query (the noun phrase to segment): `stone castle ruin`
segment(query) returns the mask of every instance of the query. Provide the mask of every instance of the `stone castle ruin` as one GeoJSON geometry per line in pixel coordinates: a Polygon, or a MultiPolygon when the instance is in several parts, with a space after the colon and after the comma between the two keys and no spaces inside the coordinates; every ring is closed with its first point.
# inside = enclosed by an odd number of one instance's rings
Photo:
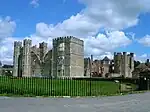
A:
{"type": "Polygon", "coordinates": [[[32,46],[32,41],[28,39],[26,39],[23,41],[23,45],[22,47],[22,42],[16,41],[14,43],[14,49],[13,66],[14,64],[13,76],[24,77],[82,77],[84,74],[84,48],[83,41],[74,37],[70,36],[66,36],[68,37],[59,37],[55,39],[53,39],[53,48],[50,50],[48,50],[47,45],[45,42],[39,43],[39,48],[36,47],[38,46],[32,46]]]}
{"type": "Polygon", "coordinates": [[[84,71],[85,76],[100,77],[119,77],[132,78],[132,73],[134,70],[134,54],[132,53],[128,54],[125,52],[121,53],[114,53],[114,59],[110,59],[106,56],[107,57],[103,57],[105,58],[101,60],[93,60],[93,56],[90,57],[92,58],[85,58],[84,61],[85,65],[84,63],[84,67],[85,73],[84,71]]]}
{"type": "Polygon", "coordinates": [[[35,46],[32,46],[32,40],[28,39],[23,40],[23,46],[21,41],[16,41],[14,43],[14,49],[13,66],[14,64],[13,72],[13,76],[20,77],[52,77],[56,78],[69,77],[104,77],[102,78],[109,77],[127,77],[132,78],[132,73],[134,69],[134,55],[133,53],[127,54],[126,52],[120,53],[114,53],[114,59],[109,59],[107,56],[103,58],[105,59],[99,60],[93,60],[93,55],[89,58],[84,58],[84,42],[81,40],[72,36],[69,36],[65,37],[60,37],[53,39],[53,48],[49,50],[48,51],[47,43],[43,42],[39,43],[39,47],[35,46]]]}
{"type": "Polygon", "coordinates": [[[127,77],[132,78],[132,73],[134,70],[134,53],[127,54],[126,52],[120,53],[116,53],[115,51],[114,56],[114,73],[118,74],[126,78],[127,77]]]}
{"type": "Polygon", "coordinates": [[[93,77],[108,77],[106,76],[109,72],[110,74],[111,67],[111,63],[112,59],[111,61],[107,56],[105,57],[103,58],[105,59],[99,60],[93,60],[93,55],[91,55],[91,58],[85,58],[84,61],[85,62],[84,67],[85,73],[84,71],[85,76],[90,76],[91,75],[93,77]]]}

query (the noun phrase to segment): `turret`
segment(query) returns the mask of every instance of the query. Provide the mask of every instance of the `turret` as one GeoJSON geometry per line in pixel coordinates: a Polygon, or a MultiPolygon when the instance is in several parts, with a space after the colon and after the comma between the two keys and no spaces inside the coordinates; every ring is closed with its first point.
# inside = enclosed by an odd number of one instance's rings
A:
{"type": "Polygon", "coordinates": [[[32,41],[28,39],[25,39],[23,42],[23,58],[22,56],[23,60],[22,59],[23,63],[22,61],[23,66],[23,70],[22,73],[23,71],[22,76],[25,77],[30,77],[31,75],[31,49],[32,41]]]}
{"type": "Polygon", "coordinates": [[[121,71],[121,63],[122,57],[122,53],[118,52],[117,54],[115,51],[114,56],[114,72],[119,74],[121,71]]]}
{"type": "Polygon", "coordinates": [[[124,59],[123,66],[123,73],[124,77],[128,77],[128,61],[127,52],[123,52],[123,61],[124,59]]]}
{"type": "Polygon", "coordinates": [[[130,65],[131,73],[130,77],[132,77],[132,73],[134,70],[134,53],[130,53],[130,65]]]}
{"type": "Polygon", "coordinates": [[[23,42],[17,41],[14,42],[14,47],[13,60],[13,66],[14,64],[13,71],[13,76],[15,76],[15,77],[19,76],[19,57],[21,53],[22,43],[23,42]]]}
{"type": "Polygon", "coordinates": [[[47,52],[47,43],[43,42],[41,43],[39,43],[40,54],[40,58],[43,62],[44,61],[44,57],[47,52]]]}

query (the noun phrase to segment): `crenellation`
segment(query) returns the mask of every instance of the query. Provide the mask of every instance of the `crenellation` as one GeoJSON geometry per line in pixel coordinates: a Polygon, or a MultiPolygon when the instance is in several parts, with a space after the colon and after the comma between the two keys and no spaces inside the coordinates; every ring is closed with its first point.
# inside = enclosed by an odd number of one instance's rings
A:
{"type": "Polygon", "coordinates": [[[21,46],[22,46],[22,42],[18,41],[14,41],[14,47],[21,46]]]}
{"type": "Polygon", "coordinates": [[[130,53],[130,56],[133,57],[134,57],[134,53],[130,53]]]}
{"type": "Polygon", "coordinates": [[[14,44],[14,50],[13,63],[14,67],[13,72],[13,76],[16,76],[17,78],[19,71],[19,58],[21,54],[22,42],[18,41],[15,41],[14,44]]]}
{"type": "Polygon", "coordinates": [[[127,54],[127,52],[122,52],[124,53],[117,53],[117,56],[115,52],[114,57],[114,72],[119,74],[124,77],[130,77],[131,78],[132,77],[132,73],[134,69],[134,53],[127,54]]]}

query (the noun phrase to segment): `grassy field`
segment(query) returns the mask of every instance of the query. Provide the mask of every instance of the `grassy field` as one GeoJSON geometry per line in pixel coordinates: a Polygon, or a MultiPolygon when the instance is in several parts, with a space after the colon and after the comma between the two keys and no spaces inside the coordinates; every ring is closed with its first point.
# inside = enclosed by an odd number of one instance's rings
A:
{"type": "Polygon", "coordinates": [[[116,94],[120,92],[119,87],[119,83],[112,82],[106,81],[93,81],[77,80],[57,80],[32,78],[16,78],[4,77],[0,77],[0,94],[6,94],[19,95],[28,96],[26,95],[33,96],[93,96],[108,95],[112,95],[116,94]]]}

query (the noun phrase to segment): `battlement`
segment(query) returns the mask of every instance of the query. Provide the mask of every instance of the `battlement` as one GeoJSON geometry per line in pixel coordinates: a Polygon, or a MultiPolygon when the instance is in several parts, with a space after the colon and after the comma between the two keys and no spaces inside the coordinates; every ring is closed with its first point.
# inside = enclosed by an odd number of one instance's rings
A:
{"type": "Polygon", "coordinates": [[[63,37],[58,37],[54,39],[53,40],[54,44],[56,42],[64,42],[62,41],[67,42],[71,42],[76,43],[82,45],[84,44],[84,41],[79,39],[80,38],[78,38],[71,36],[67,36],[63,37]]]}
{"type": "Polygon", "coordinates": [[[18,47],[17,46],[21,47],[22,46],[22,42],[20,41],[14,41],[14,47],[18,47]]]}
{"type": "Polygon", "coordinates": [[[84,41],[78,38],[74,37],[73,38],[72,36],[71,41],[77,43],[81,45],[84,45],[84,41]]]}
{"type": "Polygon", "coordinates": [[[30,48],[34,51],[37,50],[37,45],[35,45],[30,48]]]}
{"type": "Polygon", "coordinates": [[[37,45],[33,45],[35,46],[32,46],[32,48],[37,48],[37,45]]]}
{"type": "Polygon", "coordinates": [[[39,44],[39,48],[47,47],[48,44],[44,42],[40,43],[39,44]]]}
{"type": "Polygon", "coordinates": [[[58,37],[52,40],[54,41],[58,41],[69,40],[72,38],[75,38],[72,36],[66,36],[62,37],[58,37]]]}
{"type": "Polygon", "coordinates": [[[134,57],[134,53],[130,53],[130,56],[133,57],[134,57]]]}
{"type": "Polygon", "coordinates": [[[134,57],[134,53],[121,52],[116,53],[118,52],[114,52],[114,56],[116,56],[121,55],[134,57]]]}
{"type": "Polygon", "coordinates": [[[26,45],[24,46],[28,45],[32,45],[32,40],[28,39],[24,39],[23,41],[23,45],[26,45]]]}
{"type": "Polygon", "coordinates": [[[123,52],[123,55],[127,55],[127,52],[123,52]]]}
{"type": "Polygon", "coordinates": [[[117,55],[122,55],[122,53],[120,52],[118,52],[117,55]]]}

